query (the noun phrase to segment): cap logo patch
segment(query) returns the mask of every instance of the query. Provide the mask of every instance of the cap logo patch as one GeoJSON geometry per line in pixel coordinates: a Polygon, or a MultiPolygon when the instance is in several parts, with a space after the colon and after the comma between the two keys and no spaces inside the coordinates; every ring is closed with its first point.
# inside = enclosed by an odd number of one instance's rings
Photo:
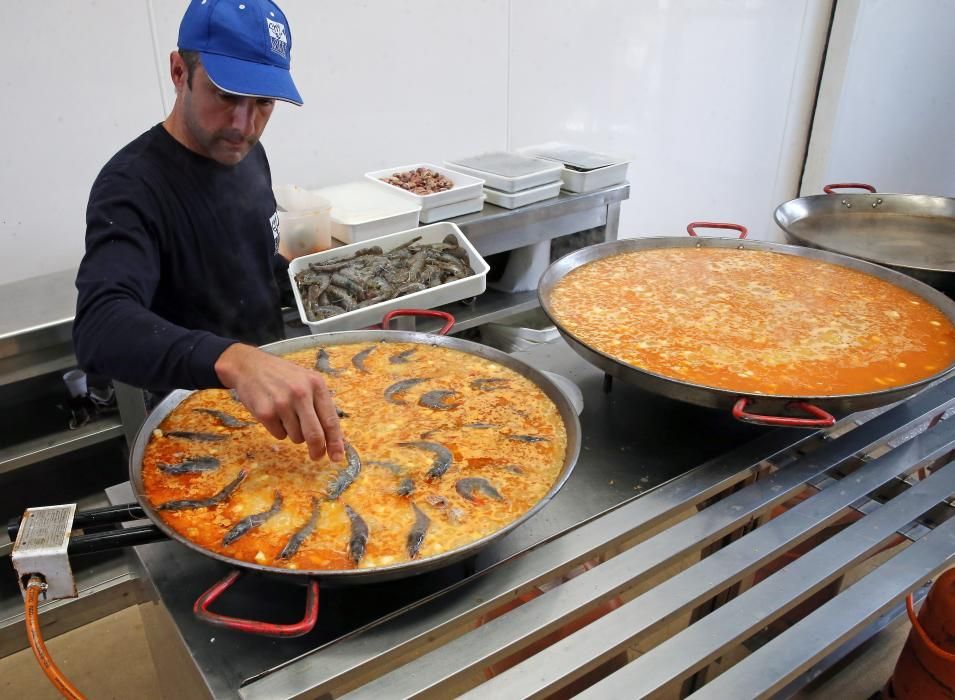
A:
{"type": "Polygon", "coordinates": [[[285,27],[282,23],[266,18],[270,40],[270,47],[271,51],[287,59],[287,48],[288,42],[285,27]]]}

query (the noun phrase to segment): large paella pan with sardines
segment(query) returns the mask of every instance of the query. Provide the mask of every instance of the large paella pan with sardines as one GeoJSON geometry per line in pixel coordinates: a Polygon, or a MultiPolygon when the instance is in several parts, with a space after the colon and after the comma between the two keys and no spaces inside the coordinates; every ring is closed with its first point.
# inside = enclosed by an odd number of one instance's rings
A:
{"type": "Polygon", "coordinates": [[[274,440],[226,390],[180,391],[168,396],[150,416],[131,454],[131,481],[145,512],[166,534],[203,553],[244,568],[349,582],[394,578],[436,568],[468,556],[533,515],[556,494],[573,469],[580,447],[579,421],[568,399],[545,375],[497,350],[455,338],[396,331],[351,331],[298,338],[268,346],[267,350],[324,373],[340,412],[347,443],[345,464],[309,460],[305,446],[274,440]]]}

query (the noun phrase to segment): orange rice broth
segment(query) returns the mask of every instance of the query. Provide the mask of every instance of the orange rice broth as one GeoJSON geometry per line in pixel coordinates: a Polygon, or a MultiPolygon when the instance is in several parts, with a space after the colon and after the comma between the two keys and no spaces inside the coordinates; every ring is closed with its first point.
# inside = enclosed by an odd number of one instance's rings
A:
{"type": "MultiPolygon", "coordinates": [[[[400,477],[383,468],[364,464],[357,479],[337,500],[325,501],[327,487],[344,465],[310,460],[305,446],[274,439],[260,424],[238,429],[224,428],[216,417],[192,410],[199,407],[218,409],[244,421],[254,419],[226,390],[201,390],[189,396],[155,430],[142,460],[145,495],[154,506],[173,500],[209,498],[245,469],[249,476],[225,503],[212,507],[157,513],[172,529],[204,548],[240,560],[268,566],[307,570],[342,570],[356,568],[347,551],[351,525],[343,506],[350,505],[367,523],[370,533],[361,568],[408,562],[407,537],[414,520],[413,501],[432,521],[417,558],[448,552],[499,530],[533,507],[551,488],[564,465],[566,431],[556,406],[533,382],[496,363],[446,348],[400,343],[361,343],[326,347],[331,367],[342,371],[338,376],[325,376],[339,408],[348,416],[342,419],[345,436],[364,461],[379,460],[400,464],[414,481],[416,489],[410,497],[394,495],[400,477]],[[450,448],[454,461],[443,477],[430,483],[424,477],[435,458],[434,453],[397,443],[422,440],[427,432],[434,431],[427,439],[450,448]],[[276,490],[284,497],[281,512],[225,547],[222,538],[243,517],[270,509],[276,490]],[[173,464],[198,455],[212,455],[222,462],[217,470],[199,474],[170,475],[159,470],[157,463],[173,464]],[[321,502],[318,527],[289,561],[275,559],[290,538],[310,519],[312,496],[321,502]],[[501,502],[477,494],[478,502],[467,501],[455,489],[456,480],[466,477],[485,477],[505,499],[501,502]],[[425,390],[452,389],[459,393],[450,400],[461,405],[453,410],[437,410],[417,405],[425,390]],[[430,378],[397,397],[406,405],[386,403],[383,392],[393,383],[412,376],[430,378]],[[164,436],[174,430],[225,434],[228,442],[198,442],[164,436]],[[478,391],[469,383],[481,377],[505,378],[508,384],[492,391],[478,391]],[[351,357],[372,345],[377,346],[363,363],[370,373],[364,374],[351,364],[351,357]],[[508,434],[543,436],[549,440],[525,444],[504,437],[508,434]],[[407,364],[391,364],[389,356],[415,348],[407,364]],[[448,504],[439,508],[426,500],[427,495],[444,497],[448,504]],[[494,423],[497,429],[463,428],[468,423],[494,423]]],[[[306,367],[315,366],[318,347],[285,356],[306,367]]]]}
{"type": "Polygon", "coordinates": [[[555,286],[550,302],[558,322],[581,341],[624,363],[678,380],[742,393],[788,396],[826,396],[874,392],[932,377],[955,362],[955,327],[939,309],[922,298],[871,275],[805,257],[761,251],[701,247],[637,251],[604,258],[576,268],[555,286]]]}

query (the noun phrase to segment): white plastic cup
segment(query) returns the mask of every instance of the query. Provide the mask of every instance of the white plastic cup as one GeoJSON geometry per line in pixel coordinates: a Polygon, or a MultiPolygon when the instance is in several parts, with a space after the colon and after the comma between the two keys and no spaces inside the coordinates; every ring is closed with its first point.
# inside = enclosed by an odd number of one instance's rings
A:
{"type": "Polygon", "coordinates": [[[74,369],[67,372],[63,375],[63,379],[69,391],[72,398],[77,398],[87,395],[87,376],[82,370],[74,369]]]}

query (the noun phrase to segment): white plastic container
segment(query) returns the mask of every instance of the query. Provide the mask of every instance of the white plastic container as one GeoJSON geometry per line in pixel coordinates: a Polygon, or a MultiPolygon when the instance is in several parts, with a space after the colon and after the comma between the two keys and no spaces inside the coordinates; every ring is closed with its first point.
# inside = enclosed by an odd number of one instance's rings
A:
{"type": "Polygon", "coordinates": [[[329,249],[331,245],[330,203],[324,197],[311,190],[292,185],[273,187],[278,207],[279,233],[279,253],[289,260],[302,256],[329,249]]]}
{"type": "Polygon", "coordinates": [[[562,166],[555,162],[508,152],[492,152],[445,163],[449,168],[485,180],[485,186],[504,193],[516,193],[560,180],[562,166]]]}
{"type": "Polygon", "coordinates": [[[497,206],[509,209],[517,208],[558,196],[563,184],[561,179],[557,181],[515,193],[505,193],[485,187],[484,191],[488,202],[497,206]]]}
{"type": "Polygon", "coordinates": [[[482,342],[507,352],[512,352],[530,349],[540,344],[555,341],[560,337],[559,331],[540,309],[533,309],[508,318],[501,322],[484,324],[481,328],[481,336],[482,342]]]}
{"type": "Polygon", "coordinates": [[[555,161],[562,164],[561,176],[564,190],[574,193],[585,193],[595,191],[625,181],[629,163],[627,159],[555,142],[520,148],[520,153],[530,156],[555,161]]]}
{"type": "Polygon", "coordinates": [[[454,235],[459,245],[467,251],[471,268],[475,270],[475,275],[342,314],[320,321],[311,321],[307,317],[295,278],[296,274],[314,262],[321,263],[348,256],[360,249],[367,247],[367,243],[356,243],[320,253],[295,259],[290,264],[288,270],[300,318],[313,334],[334,331],[360,329],[380,323],[384,315],[391,310],[403,308],[433,308],[478,295],[485,291],[488,265],[456,225],[444,222],[381,237],[374,242],[386,252],[409,240],[420,236],[422,243],[436,243],[442,241],[448,234],[454,235]]]}
{"type": "Polygon", "coordinates": [[[581,194],[595,191],[626,181],[628,162],[618,164],[584,172],[577,171],[564,167],[562,173],[563,189],[569,192],[581,194]]]}
{"type": "Polygon", "coordinates": [[[332,238],[345,243],[355,243],[416,227],[419,222],[420,207],[405,198],[364,181],[323,188],[316,191],[331,203],[330,230],[332,238]]]}
{"type": "Polygon", "coordinates": [[[421,210],[420,215],[420,222],[426,224],[477,212],[482,210],[485,198],[483,194],[473,199],[421,210]]]}
{"type": "Polygon", "coordinates": [[[412,201],[423,209],[430,209],[439,206],[467,200],[472,200],[480,195],[485,180],[450,170],[428,163],[417,163],[366,173],[365,177],[385,188],[390,192],[397,193],[412,201]],[[400,173],[406,172],[418,168],[426,168],[445,176],[453,182],[453,186],[450,190],[423,195],[419,195],[387,183],[381,179],[400,173]]]}
{"type": "Polygon", "coordinates": [[[307,212],[278,212],[279,224],[279,251],[285,258],[292,260],[301,256],[327,250],[331,247],[329,207],[317,211],[307,212]]]}
{"type": "Polygon", "coordinates": [[[296,185],[279,185],[272,188],[279,209],[289,212],[307,212],[314,211],[328,207],[329,203],[317,190],[300,187],[296,185]]]}

